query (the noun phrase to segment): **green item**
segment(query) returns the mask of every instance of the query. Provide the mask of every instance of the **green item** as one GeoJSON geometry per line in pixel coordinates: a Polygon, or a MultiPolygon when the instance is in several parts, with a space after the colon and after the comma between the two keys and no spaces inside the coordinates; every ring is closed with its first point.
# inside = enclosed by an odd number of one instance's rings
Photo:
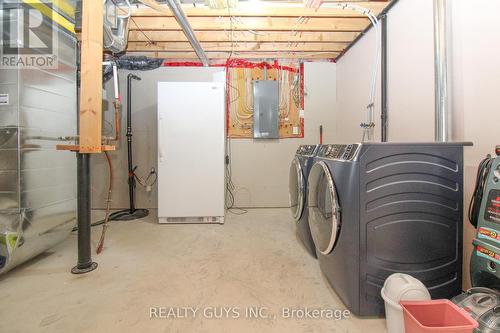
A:
{"type": "Polygon", "coordinates": [[[477,287],[498,288],[500,285],[500,178],[500,157],[496,157],[491,160],[491,164],[487,174],[487,178],[483,181],[484,189],[478,213],[475,217],[477,221],[477,230],[475,239],[473,241],[474,248],[470,265],[472,286],[477,287]]]}
{"type": "Polygon", "coordinates": [[[18,237],[17,233],[9,232],[7,232],[3,234],[0,234],[0,244],[7,247],[7,250],[9,254],[13,252],[11,251],[15,248],[17,241],[18,237]]]}

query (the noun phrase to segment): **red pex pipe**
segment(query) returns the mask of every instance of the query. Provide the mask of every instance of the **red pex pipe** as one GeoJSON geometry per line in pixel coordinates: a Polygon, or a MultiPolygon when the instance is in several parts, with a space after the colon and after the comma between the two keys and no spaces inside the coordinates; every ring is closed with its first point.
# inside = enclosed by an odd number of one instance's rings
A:
{"type": "MultiPolygon", "coordinates": [[[[238,68],[257,68],[264,69],[262,68],[271,69],[277,69],[289,71],[295,73],[299,73],[300,69],[295,68],[290,66],[284,66],[280,65],[276,59],[272,64],[265,62],[251,62],[246,60],[240,59],[229,59],[224,63],[218,63],[210,64],[209,67],[215,67],[238,68]]],[[[167,61],[162,64],[162,66],[167,67],[202,67],[203,64],[199,62],[167,62],[167,61]]]]}
{"type": "MultiPolygon", "coordinates": [[[[265,62],[253,62],[242,59],[227,59],[225,63],[218,63],[210,64],[209,67],[222,67],[226,68],[226,136],[229,137],[230,117],[230,82],[229,84],[230,78],[229,68],[245,68],[276,69],[288,71],[294,73],[298,73],[300,76],[300,87],[302,98],[304,95],[304,63],[301,61],[299,68],[288,66],[279,65],[278,60],[274,60],[272,64],[265,62]]],[[[165,61],[162,65],[164,67],[201,67],[204,65],[200,62],[193,61],[173,62],[165,61]]],[[[304,118],[300,116],[301,138],[304,138],[304,118]]],[[[304,98],[301,99],[301,109],[304,110],[304,98]]]]}
{"type": "MultiPolygon", "coordinates": [[[[305,63],[301,62],[299,68],[300,88],[300,93],[302,97],[301,100],[301,108],[303,111],[305,107],[305,103],[304,101],[305,97],[304,80],[304,64],[305,63]]],[[[301,138],[304,138],[305,130],[304,121],[304,117],[300,117],[301,134],[301,138]]]]}
{"type": "Polygon", "coordinates": [[[229,138],[230,114],[230,76],[229,71],[227,65],[226,67],[226,137],[229,138]]]}

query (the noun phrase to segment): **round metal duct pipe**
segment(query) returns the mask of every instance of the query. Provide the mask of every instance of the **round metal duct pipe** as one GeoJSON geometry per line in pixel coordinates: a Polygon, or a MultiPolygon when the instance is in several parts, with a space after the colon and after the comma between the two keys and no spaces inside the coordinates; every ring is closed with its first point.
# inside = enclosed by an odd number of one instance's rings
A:
{"type": "Polygon", "coordinates": [[[440,142],[446,142],[451,140],[452,132],[451,124],[452,124],[449,106],[448,85],[448,80],[447,27],[447,0],[434,0],[434,36],[435,76],[435,141],[440,142]]]}

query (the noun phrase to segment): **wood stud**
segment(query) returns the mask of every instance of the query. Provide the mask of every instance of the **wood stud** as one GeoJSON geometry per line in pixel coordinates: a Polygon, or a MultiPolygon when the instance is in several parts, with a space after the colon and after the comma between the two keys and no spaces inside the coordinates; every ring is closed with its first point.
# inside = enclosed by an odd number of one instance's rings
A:
{"type": "Polygon", "coordinates": [[[81,84],[80,103],[79,126],[79,141],[81,153],[98,153],[102,151],[102,147],[101,143],[102,137],[102,58],[103,52],[103,8],[102,1],[98,2],[82,1],[82,8],[81,65],[81,84]]]}

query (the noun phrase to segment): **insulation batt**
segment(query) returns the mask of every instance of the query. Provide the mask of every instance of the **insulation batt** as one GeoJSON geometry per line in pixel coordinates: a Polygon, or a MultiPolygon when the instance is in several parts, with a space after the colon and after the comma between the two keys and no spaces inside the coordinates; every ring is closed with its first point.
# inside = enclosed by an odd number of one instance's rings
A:
{"type": "MultiPolygon", "coordinates": [[[[151,70],[161,67],[165,59],[157,58],[151,58],[144,56],[129,56],[125,55],[120,57],[107,59],[109,61],[114,61],[119,69],[134,70],[138,70],[142,71],[151,70]]],[[[112,78],[113,72],[112,65],[106,65],[103,71],[104,82],[106,82],[112,78]]]]}

